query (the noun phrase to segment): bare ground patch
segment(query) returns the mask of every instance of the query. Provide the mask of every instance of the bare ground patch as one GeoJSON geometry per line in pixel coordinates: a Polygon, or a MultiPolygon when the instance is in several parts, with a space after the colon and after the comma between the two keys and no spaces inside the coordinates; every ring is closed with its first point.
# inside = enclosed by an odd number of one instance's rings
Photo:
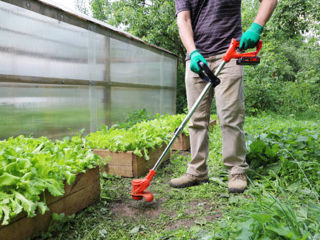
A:
{"type": "Polygon", "coordinates": [[[126,218],[126,217],[134,219],[138,219],[145,218],[153,219],[157,218],[160,214],[164,212],[163,208],[161,207],[161,203],[164,201],[160,199],[161,200],[154,200],[154,201],[150,203],[143,201],[139,202],[135,201],[122,202],[114,203],[111,206],[111,210],[113,214],[117,217],[126,218]]]}

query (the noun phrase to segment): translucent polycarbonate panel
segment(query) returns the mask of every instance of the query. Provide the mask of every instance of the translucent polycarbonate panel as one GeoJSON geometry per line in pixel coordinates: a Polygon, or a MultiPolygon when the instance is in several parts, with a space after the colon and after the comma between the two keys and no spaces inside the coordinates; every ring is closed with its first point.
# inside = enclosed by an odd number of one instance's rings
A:
{"type": "Polygon", "coordinates": [[[34,12],[9,4],[0,1],[0,74],[30,76],[52,78],[57,78],[87,80],[105,81],[105,70],[107,38],[100,34],[50,18],[34,12]]]}
{"type": "Polygon", "coordinates": [[[176,58],[172,57],[167,57],[162,54],[131,44],[114,39],[110,39],[110,56],[111,62],[110,69],[112,82],[130,83],[163,86],[175,86],[176,82],[176,58]]]}
{"type": "Polygon", "coordinates": [[[161,81],[162,80],[161,86],[163,86],[176,87],[177,71],[177,59],[172,57],[170,57],[163,55],[162,58],[161,81]]]}
{"type": "Polygon", "coordinates": [[[85,128],[87,132],[96,130],[95,127],[100,127],[104,122],[105,109],[104,98],[104,88],[98,87],[75,86],[41,85],[35,86],[32,84],[0,83],[0,137],[1,139],[22,134],[26,135],[39,136],[44,135],[52,137],[58,137],[75,134],[80,130],[85,128]]]}
{"type": "Polygon", "coordinates": [[[17,1],[10,4],[0,1],[0,139],[21,134],[36,136],[45,135],[53,137],[58,137],[74,134],[81,129],[85,128],[87,132],[97,130],[105,123],[110,124],[123,121],[128,112],[144,108],[153,113],[175,113],[175,98],[177,67],[177,58],[165,52],[149,46],[110,29],[106,25],[90,21],[76,15],[69,15],[61,10],[46,6],[36,0],[23,0],[26,4],[30,4],[37,13],[14,5],[17,1]],[[42,78],[47,83],[52,80],[52,84],[21,83],[21,81],[39,82],[42,78]],[[56,79],[63,79],[68,84],[56,85],[56,79]],[[111,81],[111,86],[106,84],[96,83],[95,81],[111,81]],[[78,81],[71,80],[87,80],[80,83],[89,86],[77,86],[78,81]],[[61,21],[44,15],[59,16],[61,21]],[[134,84],[153,85],[149,88],[142,86],[137,86],[134,84]],[[72,19],[72,25],[63,21],[72,19]],[[4,79],[10,79],[13,83],[4,82],[4,79]],[[118,88],[114,82],[122,84],[118,88]],[[60,16],[70,16],[64,18],[60,16]]]}
{"type": "Polygon", "coordinates": [[[176,112],[176,103],[175,105],[176,97],[176,93],[175,89],[161,89],[160,92],[160,97],[161,113],[168,113],[175,114],[176,112]]]}
{"type": "MultiPolygon", "coordinates": [[[[145,108],[148,112],[155,113],[165,113],[161,111],[161,106],[162,104],[166,105],[167,103],[166,99],[161,99],[161,91],[164,90],[156,89],[132,88],[124,88],[112,87],[111,91],[111,95],[112,109],[111,107],[112,115],[112,122],[114,123],[123,121],[124,117],[130,112],[140,109],[145,108]]],[[[174,113],[175,109],[172,108],[172,100],[166,108],[167,109],[166,113],[174,113]]],[[[165,97],[165,94],[162,96],[165,97]]]]}

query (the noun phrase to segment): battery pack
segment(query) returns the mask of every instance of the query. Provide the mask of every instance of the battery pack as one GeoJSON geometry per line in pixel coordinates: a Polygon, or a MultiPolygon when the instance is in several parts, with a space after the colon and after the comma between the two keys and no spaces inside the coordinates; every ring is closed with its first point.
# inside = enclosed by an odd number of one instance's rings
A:
{"type": "Polygon", "coordinates": [[[242,57],[236,60],[238,61],[236,63],[239,65],[255,65],[260,63],[260,58],[258,57],[242,57]]]}

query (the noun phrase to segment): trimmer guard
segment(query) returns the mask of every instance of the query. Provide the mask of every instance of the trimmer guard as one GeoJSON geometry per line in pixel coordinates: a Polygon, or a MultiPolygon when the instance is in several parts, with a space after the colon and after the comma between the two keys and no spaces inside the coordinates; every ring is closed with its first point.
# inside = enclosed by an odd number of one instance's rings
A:
{"type": "Polygon", "coordinates": [[[133,201],[134,200],[140,200],[143,198],[145,198],[147,202],[149,202],[153,201],[153,196],[151,192],[147,191],[144,191],[148,188],[153,177],[156,173],[153,169],[151,169],[146,177],[142,179],[134,179],[132,182],[132,189],[131,193],[133,201]]]}

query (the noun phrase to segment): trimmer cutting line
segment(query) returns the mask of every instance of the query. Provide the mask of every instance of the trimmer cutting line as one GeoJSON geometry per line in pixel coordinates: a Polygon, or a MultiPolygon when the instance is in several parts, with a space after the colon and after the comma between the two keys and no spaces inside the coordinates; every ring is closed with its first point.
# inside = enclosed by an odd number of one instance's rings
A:
{"type": "Polygon", "coordinates": [[[225,64],[229,62],[232,59],[237,59],[237,65],[255,65],[260,63],[260,59],[257,55],[262,47],[262,41],[259,41],[256,47],[256,52],[238,53],[237,50],[241,42],[235,39],[232,39],[229,47],[222,59],[221,63],[214,74],[212,72],[206,64],[200,61],[199,60],[198,64],[202,72],[198,75],[205,81],[208,82],[184,120],[176,130],[174,135],[154,166],[149,172],[145,178],[141,179],[134,179],[132,182],[132,192],[131,190],[132,199],[137,200],[141,200],[145,198],[147,202],[151,202],[153,199],[152,193],[146,190],[149,186],[152,179],[156,173],[156,170],[161,163],[176,139],[182,131],[185,126],[190,119],[193,114],[200,104],[204,97],[211,88],[211,87],[215,88],[220,83],[220,79],[217,77],[223,68],[225,64]]]}

